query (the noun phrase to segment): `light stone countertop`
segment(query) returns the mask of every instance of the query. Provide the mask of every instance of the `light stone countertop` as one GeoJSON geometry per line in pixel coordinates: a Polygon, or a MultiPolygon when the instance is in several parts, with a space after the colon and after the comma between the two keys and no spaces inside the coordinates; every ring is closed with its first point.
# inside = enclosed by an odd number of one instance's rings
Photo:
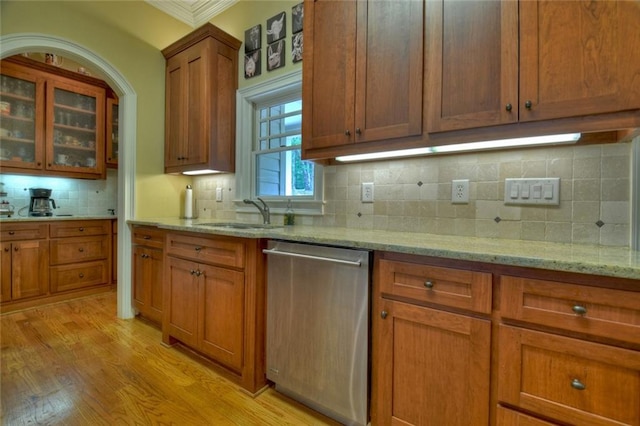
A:
{"type": "Polygon", "coordinates": [[[129,220],[128,224],[155,226],[164,229],[253,238],[280,239],[290,241],[323,244],[429,256],[506,265],[636,279],[640,289],[640,252],[623,247],[617,247],[485,238],[452,236],[418,233],[354,229],[348,228],[305,226],[279,227],[264,229],[244,229],[222,228],[200,225],[204,223],[226,222],[219,220],[204,219],[190,220],[165,218],[129,220]]]}
{"type": "Polygon", "coordinates": [[[4,217],[0,218],[0,224],[4,223],[17,222],[23,223],[24,222],[60,221],[71,220],[114,220],[118,217],[114,215],[71,215],[69,216],[65,215],[55,216],[29,217],[15,216],[15,215],[11,217],[4,217]]]}

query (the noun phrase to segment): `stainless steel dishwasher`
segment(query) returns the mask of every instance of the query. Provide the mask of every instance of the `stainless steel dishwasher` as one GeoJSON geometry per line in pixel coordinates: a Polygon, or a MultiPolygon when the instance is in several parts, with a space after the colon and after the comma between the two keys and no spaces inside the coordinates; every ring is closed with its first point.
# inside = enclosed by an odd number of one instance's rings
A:
{"type": "Polygon", "coordinates": [[[268,262],[267,299],[267,333],[266,348],[267,378],[274,382],[277,390],[347,425],[366,425],[368,420],[369,382],[369,265],[370,251],[275,241],[271,241],[265,251],[268,262]]]}

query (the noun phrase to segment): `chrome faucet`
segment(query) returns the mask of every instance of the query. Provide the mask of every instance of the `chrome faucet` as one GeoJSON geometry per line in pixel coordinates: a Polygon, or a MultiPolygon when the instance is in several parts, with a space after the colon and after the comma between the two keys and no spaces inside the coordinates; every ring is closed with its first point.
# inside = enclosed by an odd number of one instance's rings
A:
{"type": "Polygon", "coordinates": [[[249,199],[243,199],[244,203],[249,204],[253,204],[260,212],[263,218],[263,224],[270,224],[270,211],[268,206],[265,202],[265,201],[258,197],[257,196],[257,200],[258,200],[262,203],[262,207],[254,201],[249,199]]]}

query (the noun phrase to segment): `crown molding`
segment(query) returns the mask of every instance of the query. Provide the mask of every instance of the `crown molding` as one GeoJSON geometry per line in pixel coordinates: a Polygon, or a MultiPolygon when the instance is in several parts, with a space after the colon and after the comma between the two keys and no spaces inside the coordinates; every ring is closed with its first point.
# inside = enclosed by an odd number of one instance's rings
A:
{"type": "Polygon", "coordinates": [[[238,2],[240,0],[148,0],[144,0],[149,4],[155,7],[165,13],[181,21],[194,28],[199,27],[208,22],[214,17],[238,2]]]}

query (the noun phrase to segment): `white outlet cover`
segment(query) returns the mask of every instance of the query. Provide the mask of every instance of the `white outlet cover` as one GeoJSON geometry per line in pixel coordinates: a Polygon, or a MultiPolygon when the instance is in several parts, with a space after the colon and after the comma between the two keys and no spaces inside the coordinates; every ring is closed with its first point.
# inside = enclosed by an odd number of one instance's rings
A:
{"type": "Polygon", "coordinates": [[[363,182],[362,184],[362,188],[361,199],[362,203],[373,203],[374,199],[374,183],[372,182],[363,182]]]}
{"type": "Polygon", "coordinates": [[[453,204],[465,204],[469,202],[469,179],[459,179],[457,180],[452,180],[452,187],[451,200],[453,204]]]}

